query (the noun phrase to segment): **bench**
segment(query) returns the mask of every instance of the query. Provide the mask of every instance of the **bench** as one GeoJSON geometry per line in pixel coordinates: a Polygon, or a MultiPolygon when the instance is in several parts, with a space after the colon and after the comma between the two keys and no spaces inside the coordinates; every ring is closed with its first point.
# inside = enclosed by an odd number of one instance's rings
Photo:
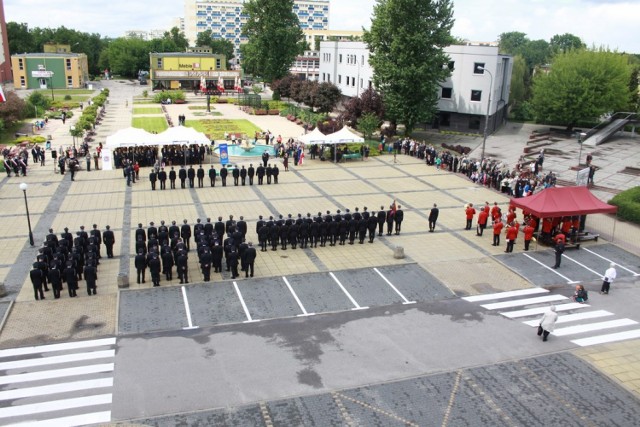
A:
{"type": "Polygon", "coordinates": [[[342,157],[343,161],[351,160],[356,159],[361,159],[362,157],[363,156],[359,153],[351,153],[347,154],[343,154],[342,157]]]}

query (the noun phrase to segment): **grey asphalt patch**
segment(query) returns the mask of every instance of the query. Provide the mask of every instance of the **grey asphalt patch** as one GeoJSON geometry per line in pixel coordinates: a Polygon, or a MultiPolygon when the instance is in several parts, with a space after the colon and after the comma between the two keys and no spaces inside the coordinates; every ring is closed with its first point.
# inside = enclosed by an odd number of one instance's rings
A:
{"type": "Polygon", "coordinates": [[[494,365],[451,372],[315,395],[304,396],[230,408],[223,408],[189,414],[134,420],[142,424],[153,426],[200,425],[263,426],[268,418],[274,426],[322,425],[326,426],[349,425],[394,425],[508,426],[515,425],[538,426],[561,425],[571,426],[596,425],[638,426],[640,408],[634,396],[602,375],[585,362],[568,353],[562,353],[494,365]]]}
{"type": "Polygon", "coordinates": [[[237,282],[248,309],[253,319],[266,319],[273,318],[292,317],[303,313],[281,277],[275,277],[253,281],[241,281],[237,282]]]}
{"type": "Polygon", "coordinates": [[[295,291],[302,303],[309,312],[317,313],[341,311],[349,310],[355,307],[333,279],[327,272],[321,274],[290,276],[286,277],[295,291]]]}
{"type": "Polygon", "coordinates": [[[214,325],[224,323],[235,323],[247,320],[240,302],[230,281],[221,283],[200,285],[190,285],[186,287],[186,290],[192,317],[193,324],[198,326],[205,325],[214,325]]]}
{"type": "Polygon", "coordinates": [[[380,306],[405,302],[373,269],[359,269],[357,270],[347,270],[334,273],[338,279],[358,303],[362,306],[380,306]]]}
{"type": "Polygon", "coordinates": [[[188,326],[182,292],[180,286],[168,288],[150,289],[135,291],[124,291],[120,292],[119,313],[119,323],[118,332],[123,333],[138,333],[152,331],[175,330],[188,326]]]}
{"type": "Polygon", "coordinates": [[[411,265],[379,267],[378,269],[404,296],[410,300],[423,301],[431,301],[454,297],[455,295],[437,279],[427,271],[416,264],[409,264],[411,265]]]}

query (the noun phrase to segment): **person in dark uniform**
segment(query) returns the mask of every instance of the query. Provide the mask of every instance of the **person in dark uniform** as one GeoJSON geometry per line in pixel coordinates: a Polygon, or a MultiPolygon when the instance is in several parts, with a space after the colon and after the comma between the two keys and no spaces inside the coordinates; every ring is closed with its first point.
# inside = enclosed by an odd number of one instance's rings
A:
{"type": "Polygon", "coordinates": [[[238,258],[238,253],[235,247],[236,246],[232,246],[228,254],[229,264],[232,276],[232,280],[238,277],[238,265],[239,261],[238,258]]]}
{"type": "Polygon", "coordinates": [[[194,168],[193,167],[191,164],[187,172],[187,176],[189,181],[189,186],[190,188],[194,188],[195,184],[195,179],[196,173],[194,168]]]}
{"type": "Polygon", "coordinates": [[[151,258],[148,262],[150,272],[152,281],[154,287],[160,286],[161,262],[159,257],[157,253],[154,253],[151,258]]]}
{"type": "Polygon", "coordinates": [[[93,224],[93,228],[90,232],[90,236],[94,238],[97,251],[96,255],[99,260],[101,257],[100,250],[100,246],[103,242],[103,237],[101,231],[97,228],[97,224],[93,224]]]}
{"type": "Polygon", "coordinates": [[[369,243],[373,243],[376,233],[376,229],[378,225],[378,220],[376,216],[375,212],[371,212],[371,215],[370,215],[367,220],[366,218],[369,235],[369,243]]]}
{"type": "Polygon", "coordinates": [[[436,203],[434,203],[429,215],[428,222],[429,220],[429,232],[434,232],[439,213],[439,210],[436,203]]]}
{"type": "Polygon", "coordinates": [[[186,187],[187,172],[184,166],[182,166],[179,171],[178,176],[181,182],[181,188],[183,189],[187,188],[186,187]]]}
{"type": "Polygon", "coordinates": [[[241,184],[243,186],[245,186],[246,183],[247,171],[244,166],[245,165],[242,165],[239,174],[240,172],[241,184]]]}
{"type": "Polygon", "coordinates": [[[221,167],[220,173],[220,177],[222,182],[222,186],[225,187],[226,187],[226,181],[228,173],[228,168],[227,170],[226,165],[225,165],[221,167]]]}
{"type": "Polygon", "coordinates": [[[254,266],[257,255],[256,249],[253,246],[252,242],[249,242],[247,248],[243,254],[243,262],[245,266],[245,277],[254,277],[254,266]]]}
{"type": "Polygon", "coordinates": [[[167,281],[172,281],[172,271],[174,264],[174,256],[172,251],[168,244],[164,245],[161,253],[162,265],[162,271],[165,276],[167,281]]]}
{"type": "Polygon", "coordinates": [[[215,187],[216,180],[217,174],[216,170],[213,165],[211,165],[209,170],[208,175],[210,179],[210,185],[211,187],[215,187]]]}
{"type": "Polygon", "coordinates": [[[212,253],[212,264],[215,272],[217,273],[222,271],[222,269],[223,247],[220,245],[219,241],[216,241],[213,246],[211,251],[212,253]]]}
{"type": "Polygon", "coordinates": [[[266,171],[267,184],[271,184],[273,172],[273,169],[270,163],[266,166],[265,173],[266,171]]]}
{"type": "Polygon", "coordinates": [[[398,205],[397,209],[394,216],[395,230],[395,234],[398,235],[400,234],[402,221],[403,221],[403,212],[400,205],[398,205]]]}
{"type": "Polygon", "coordinates": [[[107,254],[108,258],[113,258],[113,247],[115,243],[115,239],[113,231],[110,230],[110,225],[106,225],[106,230],[103,234],[103,241],[106,247],[107,254]]]}
{"type": "Polygon", "coordinates": [[[178,277],[180,280],[180,284],[187,283],[188,285],[188,258],[186,252],[181,251],[176,258],[176,262],[178,277]]]}
{"type": "Polygon", "coordinates": [[[249,180],[249,185],[253,185],[253,180],[255,173],[255,169],[251,163],[247,171],[247,173],[249,180]]]}
{"type": "Polygon", "coordinates": [[[157,173],[156,175],[155,169],[151,169],[151,171],[149,175],[149,179],[151,183],[151,189],[154,190],[156,189],[157,173]]]}
{"type": "Polygon", "coordinates": [[[394,222],[394,213],[392,209],[391,209],[386,212],[387,231],[387,235],[391,235],[392,233],[393,226],[394,222]]]}
{"type": "Polygon", "coordinates": [[[266,169],[269,159],[269,153],[266,151],[264,151],[262,155],[262,157],[263,167],[266,169]]]}
{"type": "Polygon", "coordinates": [[[166,188],[167,172],[163,169],[165,168],[161,168],[161,169],[158,173],[158,179],[160,183],[160,188],[161,190],[165,190],[166,188]]]}
{"type": "Polygon", "coordinates": [[[364,218],[362,216],[358,222],[358,232],[359,244],[363,244],[366,237],[367,232],[368,228],[368,221],[364,218]]]}
{"type": "Polygon", "coordinates": [[[170,187],[171,189],[175,189],[176,188],[175,184],[176,182],[177,175],[175,171],[173,165],[169,173],[170,187]]]}
{"type": "Polygon", "coordinates": [[[378,234],[378,236],[382,236],[383,231],[385,222],[386,222],[386,215],[385,210],[383,205],[380,210],[377,214],[378,234]]]}
{"type": "Polygon", "coordinates": [[[278,184],[279,169],[276,162],[274,165],[272,168],[272,172],[274,181],[274,184],[278,184]]]}
{"type": "Polygon", "coordinates": [[[70,297],[77,297],[78,281],[76,271],[72,261],[68,261],[66,268],[62,272],[64,280],[66,281],[69,294],[70,297]]]}
{"type": "Polygon", "coordinates": [[[563,240],[559,238],[556,242],[555,248],[555,265],[552,267],[555,269],[559,268],[561,264],[562,256],[563,253],[565,249],[565,245],[563,240]]]}
{"type": "Polygon", "coordinates": [[[240,173],[239,169],[236,167],[232,170],[232,174],[234,185],[237,186],[239,185],[239,181],[240,173]]]}
{"type": "Polygon", "coordinates": [[[264,222],[257,232],[260,246],[261,247],[261,251],[263,252],[267,251],[267,243],[269,235],[269,226],[268,228],[264,222]]]}
{"type": "Polygon", "coordinates": [[[349,245],[353,245],[355,240],[357,229],[358,231],[358,223],[359,221],[353,216],[349,222],[349,245]]]}
{"type": "Polygon", "coordinates": [[[200,165],[197,171],[198,185],[199,188],[203,188],[203,182],[205,174],[205,172],[201,165],[200,165]]]}
{"type": "Polygon", "coordinates": [[[84,272],[88,295],[96,295],[97,291],[97,287],[96,283],[97,279],[97,268],[93,264],[89,263],[84,268],[84,272]]]}
{"type": "Polygon", "coordinates": [[[45,279],[44,273],[42,271],[35,262],[31,271],[30,272],[30,277],[34,290],[35,300],[41,300],[45,299],[43,290],[43,286],[45,279]]]}
{"type": "Polygon", "coordinates": [[[199,258],[200,264],[204,279],[204,282],[209,282],[210,280],[211,267],[213,263],[213,256],[211,252],[207,246],[204,250],[199,258]]]}
{"type": "Polygon", "coordinates": [[[265,174],[265,168],[261,165],[259,165],[257,169],[256,173],[258,180],[258,185],[263,185],[263,181],[265,174]]]}
{"type": "Polygon", "coordinates": [[[181,226],[180,235],[184,243],[187,250],[190,250],[190,239],[192,234],[190,225],[188,223],[186,219],[183,220],[183,225],[181,226]]]}
{"type": "Polygon", "coordinates": [[[62,289],[62,274],[58,265],[56,262],[52,262],[49,268],[48,274],[47,276],[48,280],[52,287],[55,300],[60,298],[60,293],[62,289]]]}
{"type": "Polygon", "coordinates": [[[270,229],[270,242],[272,247],[272,251],[276,251],[279,239],[280,229],[279,231],[280,226],[276,223],[274,223],[274,224],[270,229]]]}
{"type": "Polygon", "coordinates": [[[153,221],[149,223],[149,227],[147,229],[147,235],[150,240],[152,237],[153,236],[157,237],[158,233],[158,231],[157,226],[156,228],[153,221]]]}
{"type": "Polygon", "coordinates": [[[137,277],[137,284],[145,283],[145,277],[147,265],[145,254],[140,250],[134,259],[134,264],[136,269],[137,277]]]}

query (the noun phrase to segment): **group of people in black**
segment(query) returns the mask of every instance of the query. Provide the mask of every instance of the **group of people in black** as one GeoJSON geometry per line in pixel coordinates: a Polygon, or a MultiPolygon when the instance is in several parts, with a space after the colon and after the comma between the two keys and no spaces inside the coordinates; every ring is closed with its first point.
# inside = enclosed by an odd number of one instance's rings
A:
{"type": "Polygon", "coordinates": [[[369,212],[365,206],[361,213],[357,206],[353,213],[348,209],[343,213],[338,209],[333,216],[329,210],[324,216],[320,211],[315,217],[308,213],[305,218],[299,213],[295,219],[290,213],[285,219],[281,214],[276,220],[272,215],[267,219],[260,215],[256,225],[256,230],[261,251],[267,251],[269,246],[275,252],[279,246],[286,251],[289,245],[292,249],[300,248],[317,247],[325,247],[328,241],[329,246],[345,245],[348,239],[350,245],[354,245],[356,237],[361,245],[368,238],[369,243],[373,243],[378,229],[378,236],[382,236],[385,223],[387,227],[387,235],[400,234],[403,217],[403,210],[393,204],[387,212],[383,205],[378,212],[369,212]]]}
{"type": "Polygon", "coordinates": [[[205,282],[210,282],[212,267],[216,273],[223,271],[222,261],[224,256],[226,271],[230,272],[233,280],[239,276],[238,266],[245,273],[245,277],[253,277],[257,253],[252,243],[246,241],[247,223],[242,216],[236,221],[231,214],[225,223],[220,216],[214,224],[209,217],[204,224],[199,218],[192,228],[185,219],[179,227],[174,220],[168,227],[163,220],[157,228],[152,221],[146,231],[140,223],[135,231],[136,245],[136,253],[134,261],[137,275],[137,283],[145,283],[146,269],[149,269],[154,288],[160,285],[160,277],[163,273],[167,281],[173,280],[173,269],[175,265],[180,284],[189,283],[188,259],[191,246],[191,237],[194,238],[199,265],[205,282]]]}
{"type": "Polygon", "coordinates": [[[239,167],[231,165],[223,165],[218,172],[212,163],[207,172],[201,165],[196,169],[191,165],[188,169],[183,165],[177,172],[172,165],[168,173],[164,168],[153,167],[149,174],[149,180],[151,184],[151,189],[155,190],[158,182],[160,190],[166,190],[167,179],[170,184],[170,189],[175,189],[177,180],[179,179],[181,188],[196,188],[196,181],[198,189],[204,187],[205,176],[209,178],[210,187],[215,187],[218,176],[223,187],[227,187],[227,180],[230,174],[233,181],[233,185],[238,186],[253,185],[256,177],[258,185],[263,185],[266,177],[266,184],[270,185],[271,183],[278,184],[279,170],[277,164],[272,165],[268,164],[265,166],[260,163],[256,169],[251,163],[247,169],[243,164],[239,167]]]}
{"type": "Polygon", "coordinates": [[[51,286],[55,300],[60,298],[64,283],[66,282],[70,298],[76,297],[80,280],[85,280],[88,295],[96,295],[97,291],[98,268],[100,264],[101,254],[100,248],[103,243],[106,248],[108,257],[113,259],[113,246],[115,242],[114,234],[108,225],[103,233],[94,223],[93,228],[88,233],[82,225],[75,238],[68,228],[64,228],[64,232],[60,234],[60,238],[50,229],[31,269],[29,276],[33,286],[35,299],[40,300],[46,299],[44,293],[50,290],[49,285],[51,286]]]}

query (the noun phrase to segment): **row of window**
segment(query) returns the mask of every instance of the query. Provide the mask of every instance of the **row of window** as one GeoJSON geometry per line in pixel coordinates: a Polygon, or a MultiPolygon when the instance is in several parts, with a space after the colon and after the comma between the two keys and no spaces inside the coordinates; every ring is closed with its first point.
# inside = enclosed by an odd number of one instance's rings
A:
{"type": "MultiPolygon", "coordinates": [[[[71,76],[67,76],[67,85],[70,89],[74,87],[73,82],[73,77],[71,76]]],[[[25,76],[20,76],[20,85],[22,88],[26,88],[26,80],[25,76]]],[[[47,79],[41,78],[40,77],[39,82],[40,86],[45,87],[43,86],[47,86],[47,79]]]]}
{"type": "MultiPolygon", "coordinates": [[[[72,62],[70,58],[67,58],[66,61],[66,70],[71,70],[72,68],[72,62]]],[[[18,58],[18,64],[19,70],[24,70],[24,63],[22,58],[18,58]]]]}
{"type": "MultiPolygon", "coordinates": [[[[345,86],[347,87],[351,86],[352,87],[356,87],[356,77],[345,76],[345,86]]],[[[322,73],[322,82],[327,82],[331,83],[331,74],[326,73],[322,73]]],[[[359,88],[364,88],[364,79],[360,77],[359,82],[359,88]]],[[[342,75],[337,75],[337,84],[340,85],[342,84],[342,75]]],[[[370,88],[372,84],[370,80],[368,84],[370,88]]]]}
{"type": "MultiPolygon", "coordinates": [[[[451,99],[453,94],[453,89],[449,87],[442,87],[441,90],[441,99],[451,99]]],[[[471,94],[470,99],[471,101],[480,102],[482,99],[482,90],[471,90],[471,94]]]]}

